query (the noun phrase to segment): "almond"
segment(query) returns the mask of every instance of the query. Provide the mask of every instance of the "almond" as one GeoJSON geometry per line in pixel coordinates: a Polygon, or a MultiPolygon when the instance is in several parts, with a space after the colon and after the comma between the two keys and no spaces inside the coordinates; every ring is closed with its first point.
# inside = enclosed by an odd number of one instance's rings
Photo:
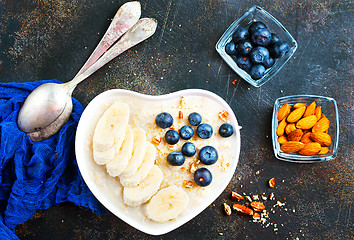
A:
{"type": "Polygon", "coordinates": [[[330,125],[330,121],[325,117],[322,118],[313,126],[312,131],[313,133],[318,132],[323,132],[327,131],[330,125]]]}
{"type": "Polygon", "coordinates": [[[299,154],[303,155],[310,156],[318,154],[321,149],[321,145],[319,143],[315,142],[311,142],[306,144],[305,145],[299,152],[299,154]]]}
{"type": "Polygon", "coordinates": [[[282,144],[288,141],[286,136],[285,135],[281,135],[283,136],[278,137],[278,141],[281,145],[282,144]]]}
{"type": "Polygon", "coordinates": [[[277,114],[277,118],[279,122],[280,121],[287,117],[290,112],[291,106],[288,104],[284,104],[279,110],[277,114]]]}
{"type": "Polygon", "coordinates": [[[304,117],[306,117],[314,114],[316,108],[316,104],[317,103],[313,102],[306,108],[306,110],[303,116],[304,117]]]}
{"type": "Polygon", "coordinates": [[[250,203],[251,207],[255,210],[253,211],[261,211],[265,209],[265,205],[263,203],[254,201],[250,203]]]}
{"type": "Polygon", "coordinates": [[[289,141],[281,145],[281,151],[285,152],[286,153],[295,153],[299,151],[303,148],[305,144],[304,144],[300,142],[293,141],[289,141]]]}
{"type": "Polygon", "coordinates": [[[319,153],[318,154],[320,155],[328,153],[329,149],[328,147],[321,147],[321,149],[319,153]]]}
{"type": "Polygon", "coordinates": [[[316,123],[317,121],[317,117],[315,115],[312,115],[305,117],[299,120],[296,124],[296,128],[305,129],[309,129],[313,127],[316,123]]]}
{"type": "Polygon", "coordinates": [[[326,133],[316,132],[311,134],[311,139],[316,142],[320,144],[322,146],[327,146],[327,147],[331,145],[332,141],[331,136],[328,134],[326,133]]]}
{"type": "Polygon", "coordinates": [[[321,120],[320,119],[322,115],[322,110],[320,106],[317,106],[315,110],[314,115],[316,116],[317,120],[321,120]]]}
{"type": "Polygon", "coordinates": [[[278,136],[282,136],[284,133],[285,128],[287,124],[286,121],[285,117],[278,125],[276,132],[276,133],[278,136]]]}
{"type": "Polygon", "coordinates": [[[294,107],[295,109],[305,106],[306,107],[308,106],[304,103],[296,103],[293,105],[293,109],[294,107]]]}
{"type": "Polygon", "coordinates": [[[303,131],[301,129],[297,129],[293,131],[288,135],[288,138],[287,136],[288,141],[296,141],[296,142],[300,141],[303,135],[303,131]]]}
{"type": "Polygon", "coordinates": [[[303,115],[306,109],[306,108],[307,107],[303,106],[301,107],[300,107],[296,109],[291,112],[290,113],[287,118],[287,122],[292,123],[297,122],[303,115]]]}
{"type": "Polygon", "coordinates": [[[234,204],[233,207],[233,209],[237,212],[248,215],[253,215],[253,213],[254,213],[252,209],[240,204],[234,204]]]}
{"type": "Polygon", "coordinates": [[[285,128],[285,132],[288,136],[292,131],[296,130],[296,128],[295,123],[289,123],[291,124],[287,124],[285,128]]]}
{"type": "Polygon", "coordinates": [[[311,137],[311,132],[306,132],[308,133],[305,133],[302,137],[300,141],[301,142],[305,144],[311,142],[312,142],[311,137]]]}
{"type": "Polygon", "coordinates": [[[254,212],[253,216],[252,216],[254,220],[260,220],[261,219],[261,215],[259,213],[255,212],[254,212]]]}

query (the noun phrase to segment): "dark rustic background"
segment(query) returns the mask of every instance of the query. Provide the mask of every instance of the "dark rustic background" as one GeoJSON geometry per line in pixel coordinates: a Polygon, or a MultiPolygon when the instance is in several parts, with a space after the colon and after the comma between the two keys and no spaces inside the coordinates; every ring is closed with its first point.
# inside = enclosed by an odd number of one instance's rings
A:
{"type": "MultiPolygon", "coordinates": [[[[78,86],[73,95],[85,106],[98,94],[112,88],[128,89],[147,94],[162,94],[188,88],[202,88],[217,93],[230,104],[243,128],[241,132],[242,145],[239,163],[233,179],[220,197],[204,211],[192,220],[176,230],[160,237],[149,236],[131,227],[110,213],[100,218],[91,212],[68,203],[42,211],[38,211],[34,217],[16,228],[16,234],[23,239],[215,239],[354,239],[353,218],[354,179],[353,148],[353,1],[337,0],[272,0],[255,1],[251,0],[146,0],[142,2],[142,17],[155,17],[159,22],[157,31],[154,36],[118,57],[78,86]],[[296,164],[279,161],[273,155],[270,130],[272,107],[278,97],[294,94],[312,94],[332,97],[337,100],[340,118],[340,135],[338,157],[332,161],[316,164],[296,164]],[[226,65],[215,50],[215,44],[225,30],[233,21],[241,16],[253,5],[261,6],[279,20],[297,40],[299,46],[293,57],[273,79],[260,88],[255,88],[245,82],[226,65]],[[272,177],[276,177],[275,197],[287,205],[271,214],[268,223],[276,223],[279,230],[274,232],[274,224],[267,227],[251,222],[249,218],[236,215],[224,216],[221,206],[223,202],[232,203],[229,197],[231,190],[249,194],[271,193],[266,181],[272,177]]],[[[98,43],[118,8],[126,1],[120,0],[0,0],[0,82],[23,82],[56,78],[64,82],[72,79],[98,43]]]]}

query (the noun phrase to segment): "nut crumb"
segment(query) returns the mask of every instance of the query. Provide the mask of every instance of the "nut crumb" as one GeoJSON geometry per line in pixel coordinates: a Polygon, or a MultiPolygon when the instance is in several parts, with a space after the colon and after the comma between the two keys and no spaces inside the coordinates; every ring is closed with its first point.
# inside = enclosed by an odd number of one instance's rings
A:
{"type": "Polygon", "coordinates": [[[179,119],[183,119],[183,112],[181,111],[179,111],[179,117],[178,115],[179,119]]]}
{"type": "Polygon", "coordinates": [[[275,196],[273,192],[271,192],[269,196],[270,201],[271,200],[275,200],[275,196]]]}
{"type": "Polygon", "coordinates": [[[183,107],[185,106],[185,101],[183,95],[180,99],[180,106],[183,107]]]}
{"type": "Polygon", "coordinates": [[[232,80],[232,84],[235,85],[236,81],[235,79],[233,82],[232,80]]]}
{"type": "Polygon", "coordinates": [[[269,181],[269,187],[274,188],[275,184],[275,178],[271,178],[269,181]]]}
{"type": "Polygon", "coordinates": [[[246,199],[250,202],[252,202],[253,201],[251,197],[249,196],[245,196],[246,199]]]}
{"type": "Polygon", "coordinates": [[[227,111],[222,111],[218,113],[219,118],[224,121],[227,121],[229,114],[227,111]]]}
{"type": "Polygon", "coordinates": [[[152,143],[156,145],[159,145],[161,141],[161,137],[160,137],[156,135],[155,135],[152,140],[152,143]]]}
{"type": "Polygon", "coordinates": [[[192,188],[193,186],[193,182],[188,180],[184,180],[183,185],[185,188],[192,188]]]}
{"type": "Polygon", "coordinates": [[[252,195],[252,199],[255,200],[259,200],[259,196],[257,195],[252,195]]]}
{"type": "Polygon", "coordinates": [[[197,164],[194,162],[193,161],[190,165],[190,170],[189,168],[190,173],[194,173],[197,169],[197,164]]]}
{"type": "Polygon", "coordinates": [[[232,199],[235,199],[239,201],[244,200],[244,197],[241,195],[237,193],[232,191],[231,196],[232,199]]]}
{"type": "Polygon", "coordinates": [[[228,216],[231,215],[231,208],[227,203],[223,203],[224,210],[227,216],[228,214],[228,216]]]}

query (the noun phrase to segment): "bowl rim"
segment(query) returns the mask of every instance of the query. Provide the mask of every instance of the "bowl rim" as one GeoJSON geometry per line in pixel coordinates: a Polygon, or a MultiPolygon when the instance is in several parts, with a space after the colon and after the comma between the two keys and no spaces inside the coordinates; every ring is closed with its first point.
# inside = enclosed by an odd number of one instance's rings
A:
{"type": "Polygon", "coordinates": [[[85,109],[79,121],[76,133],[75,144],[75,150],[77,162],[81,173],[85,182],[95,197],[111,212],[119,218],[131,226],[145,233],[152,235],[161,235],[174,230],[186,223],[198,215],[217,199],[225,189],[230,182],[236,170],[239,160],[241,145],[240,128],[236,116],[230,106],[219,96],[209,91],[201,89],[192,89],[182,90],[167,94],[161,95],[150,95],[138,93],[130,90],[118,89],[113,89],[103,92],[92,99],[85,109]],[[121,94],[124,95],[130,94],[141,97],[142,99],[159,101],[184,96],[195,96],[195,95],[208,97],[218,103],[229,112],[229,118],[231,123],[234,127],[234,137],[236,140],[236,145],[233,154],[234,158],[230,163],[229,169],[227,174],[216,191],[211,194],[209,199],[201,204],[196,208],[192,209],[191,214],[187,214],[176,221],[169,222],[169,225],[161,225],[161,228],[152,228],[147,225],[142,224],[130,217],[122,211],[112,211],[111,204],[109,200],[104,196],[102,196],[92,179],[85,164],[85,152],[82,147],[85,146],[83,139],[85,130],[85,121],[88,121],[89,111],[95,108],[95,104],[97,104],[105,98],[108,98],[112,95],[116,96],[121,94]]]}
{"type": "Polygon", "coordinates": [[[271,122],[273,151],[276,158],[280,160],[297,163],[315,163],[328,161],[336,158],[338,152],[339,136],[339,116],[337,104],[334,98],[316,95],[311,95],[301,94],[299,95],[293,95],[281,97],[277,98],[273,106],[272,120],[271,122]],[[296,155],[296,159],[284,156],[277,147],[276,124],[278,124],[276,107],[281,101],[291,99],[300,99],[298,98],[307,99],[319,99],[324,100],[333,104],[334,110],[335,124],[336,126],[334,130],[335,134],[335,140],[333,143],[333,151],[332,155],[324,157],[305,156],[301,155],[296,155]]]}
{"type": "Polygon", "coordinates": [[[232,70],[244,80],[250,84],[255,87],[260,87],[267,82],[279,72],[283,67],[291,58],[297,49],[298,47],[297,41],[295,39],[285,27],[273,16],[268,12],[259,6],[255,5],[245,13],[239,18],[232,22],[224,32],[217,42],[215,46],[216,51],[218,52],[221,57],[232,70]],[[247,15],[256,10],[260,11],[284,31],[286,35],[290,38],[292,43],[294,46],[290,48],[286,58],[283,58],[283,62],[273,74],[268,76],[266,80],[262,81],[263,77],[258,80],[254,80],[250,77],[248,73],[243,70],[236,65],[232,66],[230,60],[226,59],[228,55],[225,50],[221,43],[225,38],[231,34],[232,29],[236,27],[247,15]],[[245,72],[250,78],[246,78],[240,73],[245,72]]]}

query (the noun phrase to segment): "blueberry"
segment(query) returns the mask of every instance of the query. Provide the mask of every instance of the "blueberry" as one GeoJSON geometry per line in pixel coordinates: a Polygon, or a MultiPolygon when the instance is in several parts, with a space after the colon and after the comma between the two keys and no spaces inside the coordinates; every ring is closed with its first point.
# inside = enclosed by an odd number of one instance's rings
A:
{"type": "Polygon", "coordinates": [[[201,123],[202,119],[201,115],[198,113],[194,112],[192,113],[188,116],[188,120],[190,124],[194,126],[198,126],[201,123]]]}
{"type": "Polygon", "coordinates": [[[197,128],[196,132],[199,137],[203,139],[207,139],[211,137],[213,133],[213,129],[212,128],[209,124],[203,123],[204,124],[200,124],[197,128]]]}
{"type": "Polygon", "coordinates": [[[214,147],[210,146],[204,146],[199,152],[199,158],[202,163],[206,165],[211,165],[215,163],[218,159],[218,153],[216,149],[214,147]]]}
{"type": "Polygon", "coordinates": [[[200,168],[196,170],[194,174],[194,180],[196,184],[202,187],[208,186],[212,181],[212,175],[210,171],[206,168],[200,168]]]}
{"type": "Polygon", "coordinates": [[[172,117],[169,113],[165,112],[161,112],[163,113],[158,114],[155,119],[155,121],[156,125],[162,128],[167,128],[171,126],[172,126],[173,122],[173,118],[172,117]]]}
{"type": "Polygon", "coordinates": [[[261,29],[256,30],[253,35],[252,34],[251,40],[254,45],[263,46],[268,46],[272,38],[271,33],[268,29],[264,28],[259,28],[261,29]]]}
{"type": "Polygon", "coordinates": [[[269,56],[263,63],[263,64],[265,68],[269,68],[273,66],[275,61],[274,60],[273,58],[269,56]]]}
{"type": "Polygon", "coordinates": [[[248,38],[249,34],[248,30],[244,28],[241,27],[239,28],[233,33],[232,37],[234,42],[237,43],[248,38]]]}
{"type": "Polygon", "coordinates": [[[263,29],[268,27],[263,23],[261,22],[253,22],[250,26],[248,30],[250,35],[252,35],[259,29],[263,29]]]}
{"type": "Polygon", "coordinates": [[[170,153],[169,153],[167,157],[167,160],[170,165],[175,166],[179,166],[183,165],[185,161],[185,157],[184,156],[181,152],[174,151],[170,153]]]}
{"type": "Polygon", "coordinates": [[[219,129],[219,132],[220,136],[227,138],[225,137],[229,137],[233,134],[234,130],[231,124],[225,123],[221,125],[219,129]]]}
{"type": "Polygon", "coordinates": [[[257,65],[253,65],[250,71],[250,75],[252,78],[252,79],[256,80],[260,79],[264,76],[265,72],[265,67],[261,64],[255,64],[257,65]]]}
{"type": "Polygon", "coordinates": [[[177,131],[173,130],[168,130],[165,135],[165,140],[168,144],[172,145],[176,144],[179,140],[179,135],[177,131]]]}
{"type": "Polygon", "coordinates": [[[263,63],[269,56],[269,50],[268,52],[267,48],[260,46],[256,46],[258,47],[253,48],[250,53],[250,60],[255,64],[263,63]]]}
{"type": "Polygon", "coordinates": [[[290,49],[289,44],[285,41],[279,41],[275,43],[270,50],[271,54],[274,58],[278,58],[286,54],[290,49]]]}
{"type": "Polygon", "coordinates": [[[231,41],[232,42],[227,43],[225,47],[225,52],[230,55],[234,55],[236,52],[236,47],[235,43],[231,41]]]}
{"type": "Polygon", "coordinates": [[[249,57],[245,56],[240,56],[236,57],[235,61],[237,65],[238,66],[242,69],[246,71],[249,71],[251,67],[251,65],[252,65],[250,60],[249,57]]]}
{"type": "Polygon", "coordinates": [[[191,157],[195,155],[196,151],[196,149],[195,145],[191,142],[187,142],[182,146],[182,150],[181,150],[183,155],[187,157],[191,157]]]}
{"type": "Polygon", "coordinates": [[[236,48],[237,48],[237,52],[242,55],[245,56],[247,56],[249,54],[253,47],[250,41],[246,40],[239,42],[238,44],[236,48]]]}
{"type": "Polygon", "coordinates": [[[194,132],[193,128],[187,125],[183,126],[179,131],[179,134],[182,139],[187,140],[191,138],[192,138],[192,137],[194,133],[194,132]]]}
{"type": "Polygon", "coordinates": [[[271,46],[275,44],[276,42],[280,41],[280,39],[278,35],[274,33],[271,33],[271,35],[272,37],[269,45],[271,46]]]}

